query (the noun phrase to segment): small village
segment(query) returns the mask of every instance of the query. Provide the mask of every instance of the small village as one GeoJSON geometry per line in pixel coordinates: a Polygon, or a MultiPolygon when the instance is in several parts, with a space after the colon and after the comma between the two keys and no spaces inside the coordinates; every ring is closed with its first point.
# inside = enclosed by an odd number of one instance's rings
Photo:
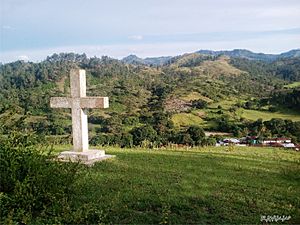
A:
{"type": "Polygon", "coordinates": [[[275,147],[289,149],[299,151],[300,149],[300,145],[298,144],[293,143],[291,138],[280,137],[272,138],[267,138],[263,139],[257,136],[246,136],[248,137],[236,138],[226,138],[221,140],[216,143],[216,146],[229,146],[227,145],[243,146],[268,147],[275,147]]]}

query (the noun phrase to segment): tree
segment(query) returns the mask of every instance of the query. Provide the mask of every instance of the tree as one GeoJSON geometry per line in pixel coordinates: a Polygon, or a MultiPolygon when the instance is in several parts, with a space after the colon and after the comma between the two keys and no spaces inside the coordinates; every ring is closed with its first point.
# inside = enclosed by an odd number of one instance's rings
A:
{"type": "Polygon", "coordinates": [[[131,132],[131,133],[133,136],[133,143],[135,146],[139,146],[141,145],[143,141],[147,140],[151,142],[154,142],[157,138],[157,133],[153,128],[153,127],[149,125],[144,125],[146,126],[138,127],[134,128],[131,132]]]}
{"type": "Polygon", "coordinates": [[[203,129],[201,127],[197,126],[190,126],[187,130],[187,135],[188,133],[193,141],[194,145],[201,145],[204,143],[202,143],[205,138],[205,134],[203,129]]]}

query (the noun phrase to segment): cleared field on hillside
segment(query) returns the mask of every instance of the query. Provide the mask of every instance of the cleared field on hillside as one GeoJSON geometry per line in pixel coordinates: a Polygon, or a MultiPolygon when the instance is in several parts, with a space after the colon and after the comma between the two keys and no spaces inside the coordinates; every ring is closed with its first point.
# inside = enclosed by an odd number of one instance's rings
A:
{"type": "MultiPolygon", "coordinates": [[[[236,111],[236,112],[239,117],[245,118],[251,120],[263,119],[264,121],[273,119],[274,118],[288,119],[294,121],[300,121],[300,111],[299,113],[295,111],[288,109],[281,109],[281,110],[277,112],[273,112],[256,110],[251,110],[240,108],[236,111]]],[[[240,100],[233,98],[229,99],[226,99],[219,102],[214,102],[216,103],[209,104],[209,108],[213,109],[214,108],[218,108],[216,107],[221,106],[223,110],[227,111],[240,100]]]]}
{"type": "Polygon", "coordinates": [[[207,97],[204,96],[196,92],[192,92],[184,96],[180,97],[180,99],[187,101],[200,100],[198,99],[205,101],[209,103],[213,101],[207,97]]]}
{"type": "Polygon", "coordinates": [[[225,99],[221,101],[210,104],[209,103],[209,108],[217,108],[219,106],[223,108],[224,109],[228,109],[239,101],[237,100],[239,99],[233,98],[229,99],[225,99]]]}
{"type": "Polygon", "coordinates": [[[190,113],[177,113],[172,116],[172,120],[175,126],[179,127],[180,126],[184,126],[199,125],[205,122],[198,116],[194,115],[190,113]]]}
{"type": "Polygon", "coordinates": [[[284,86],[284,87],[289,88],[293,88],[300,87],[300,82],[296,82],[289,84],[284,86]]]}
{"type": "MultiPolygon", "coordinates": [[[[290,223],[299,223],[300,219],[299,205],[300,199],[300,153],[281,149],[247,147],[230,150],[226,147],[212,147],[210,148],[166,150],[153,150],[106,148],[107,153],[116,155],[116,158],[98,163],[82,173],[76,189],[81,194],[74,200],[74,205],[79,208],[92,206],[97,208],[99,222],[115,224],[243,224],[260,224],[261,215],[291,215],[290,223]]],[[[69,149],[65,146],[61,146],[56,150],[69,149]]],[[[87,220],[92,218],[86,217],[87,220]]]]}
{"type": "Polygon", "coordinates": [[[251,120],[263,119],[264,121],[269,120],[273,119],[271,118],[275,118],[288,119],[294,121],[300,121],[300,114],[298,114],[291,112],[273,112],[263,111],[253,110],[239,109],[238,112],[241,116],[242,117],[251,120]]]}

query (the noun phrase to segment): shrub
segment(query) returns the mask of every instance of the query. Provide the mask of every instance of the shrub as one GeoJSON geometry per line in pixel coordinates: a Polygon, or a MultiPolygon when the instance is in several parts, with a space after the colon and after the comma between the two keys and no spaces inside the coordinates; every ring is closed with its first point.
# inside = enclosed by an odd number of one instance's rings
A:
{"type": "Polygon", "coordinates": [[[194,145],[194,142],[190,135],[191,134],[184,133],[180,133],[182,134],[179,134],[177,142],[179,144],[181,144],[191,146],[189,145],[194,145]]]}
{"type": "Polygon", "coordinates": [[[98,135],[92,137],[90,141],[89,141],[91,145],[95,146],[100,145],[106,145],[108,144],[108,140],[107,135],[100,134],[96,134],[98,135]]]}
{"type": "Polygon", "coordinates": [[[274,106],[270,106],[268,110],[271,112],[276,112],[277,110],[278,109],[274,106]]]}
{"type": "Polygon", "coordinates": [[[122,123],[126,125],[135,125],[139,123],[139,118],[134,116],[130,116],[128,117],[124,117],[122,123]]]}
{"type": "Polygon", "coordinates": [[[194,145],[203,145],[203,143],[202,143],[205,138],[205,134],[203,129],[201,127],[197,126],[190,126],[187,130],[187,132],[190,136],[193,141],[194,145]]]}
{"type": "Polygon", "coordinates": [[[121,148],[127,147],[129,148],[133,147],[133,136],[131,134],[127,133],[123,133],[121,136],[119,145],[120,145],[121,148]]]}
{"type": "Polygon", "coordinates": [[[202,145],[209,146],[215,146],[217,142],[215,138],[207,137],[209,138],[205,138],[202,143],[202,145]]]}
{"type": "Polygon", "coordinates": [[[146,126],[138,127],[134,128],[131,132],[131,133],[133,136],[133,144],[136,146],[141,145],[144,140],[149,140],[147,141],[154,142],[157,138],[157,133],[153,128],[153,127],[149,125],[144,125],[146,126]]]}
{"type": "Polygon", "coordinates": [[[200,100],[196,100],[192,101],[192,105],[194,108],[201,109],[207,108],[208,103],[206,101],[199,99],[200,100]]]}
{"type": "Polygon", "coordinates": [[[50,155],[37,148],[35,145],[37,138],[31,135],[26,135],[15,133],[10,135],[6,138],[1,140],[0,151],[0,193],[0,223],[4,224],[11,223],[29,223],[34,218],[47,215],[60,214],[64,211],[69,208],[68,203],[71,197],[74,183],[77,178],[78,164],[73,164],[61,163],[51,160],[50,155]]]}

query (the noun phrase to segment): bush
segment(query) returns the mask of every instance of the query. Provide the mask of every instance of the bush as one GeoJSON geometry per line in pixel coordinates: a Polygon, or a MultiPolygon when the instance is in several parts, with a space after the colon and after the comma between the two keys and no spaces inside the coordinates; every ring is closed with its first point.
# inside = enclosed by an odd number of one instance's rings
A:
{"type": "Polygon", "coordinates": [[[276,112],[277,111],[277,107],[273,106],[270,106],[269,109],[270,112],[276,112]]]}
{"type": "Polygon", "coordinates": [[[139,118],[134,116],[130,116],[128,117],[124,117],[122,122],[124,125],[128,125],[132,126],[133,125],[137,125],[139,122],[139,118]]]}
{"type": "Polygon", "coordinates": [[[121,136],[119,145],[120,145],[121,148],[127,147],[129,148],[133,147],[133,136],[131,134],[127,133],[123,133],[121,136]]]}
{"type": "Polygon", "coordinates": [[[133,143],[135,146],[139,146],[141,145],[143,141],[148,140],[146,141],[154,142],[157,138],[157,133],[153,128],[153,127],[149,125],[144,125],[146,126],[138,127],[134,128],[131,132],[131,133],[133,137],[133,143]]]}
{"type": "Polygon", "coordinates": [[[179,144],[187,145],[189,146],[194,145],[194,142],[190,135],[186,133],[180,133],[178,136],[176,143],[179,144]]]}
{"type": "Polygon", "coordinates": [[[202,109],[207,108],[208,103],[206,101],[199,99],[200,100],[196,100],[192,101],[192,107],[199,109],[202,109]]]}
{"type": "Polygon", "coordinates": [[[37,138],[33,136],[14,133],[1,140],[0,151],[0,193],[0,224],[17,223],[28,223],[35,218],[47,215],[59,215],[69,208],[68,204],[73,194],[73,186],[77,178],[78,164],[73,164],[61,163],[51,160],[50,155],[43,152],[35,146],[37,138]]]}
{"type": "Polygon", "coordinates": [[[89,142],[92,146],[96,146],[99,145],[101,146],[106,145],[108,144],[108,140],[107,135],[99,134],[95,135],[97,136],[93,136],[89,142]]]}
{"type": "Polygon", "coordinates": [[[209,138],[205,138],[202,143],[202,145],[209,146],[215,146],[217,142],[215,138],[207,137],[209,138]]]}
{"type": "Polygon", "coordinates": [[[188,133],[193,141],[193,144],[196,145],[203,145],[203,143],[202,143],[205,138],[205,134],[203,129],[201,127],[197,126],[190,126],[187,130],[187,135],[188,133]]]}

